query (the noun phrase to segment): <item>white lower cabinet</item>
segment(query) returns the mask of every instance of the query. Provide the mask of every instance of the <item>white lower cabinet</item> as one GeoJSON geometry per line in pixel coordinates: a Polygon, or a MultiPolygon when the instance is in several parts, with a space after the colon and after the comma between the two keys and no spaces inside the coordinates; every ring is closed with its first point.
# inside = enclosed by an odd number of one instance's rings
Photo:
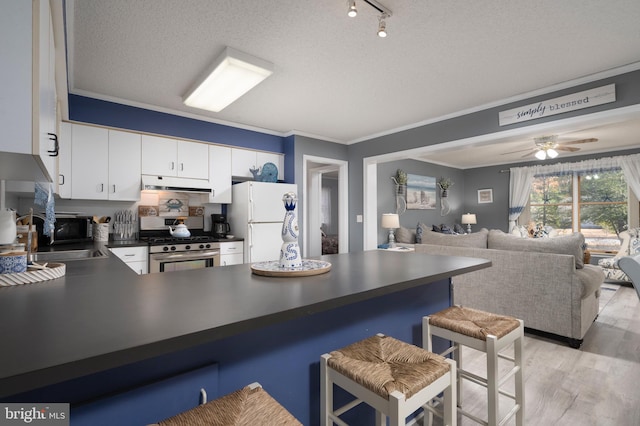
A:
{"type": "Polygon", "coordinates": [[[243,241],[235,241],[233,242],[228,242],[220,243],[220,266],[225,266],[239,264],[243,263],[243,241]]]}
{"type": "Polygon", "coordinates": [[[148,274],[148,246],[136,246],[134,247],[124,247],[110,248],[109,250],[116,256],[127,264],[134,271],[139,274],[148,274]]]}

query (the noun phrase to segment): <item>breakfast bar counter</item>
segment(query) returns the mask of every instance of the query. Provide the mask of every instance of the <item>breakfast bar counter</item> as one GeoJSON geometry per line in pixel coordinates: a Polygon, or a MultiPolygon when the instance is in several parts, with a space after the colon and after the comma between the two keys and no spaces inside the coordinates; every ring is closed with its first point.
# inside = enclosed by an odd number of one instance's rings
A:
{"type": "Polygon", "coordinates": [[[380,331],[420,345],[420,317],[450,304],[449,277],[490,266],[490,261],[479,259],[374,250],[320,257],[332,264],[331,271],[320,275],[282,278],[253,275],[249,264],[138,276],[114,256],[98,259],[69,261],[65,277],[43,283],[0,288],[0,401],[40,400],[78,403],[211,363],[219,363],[220,381],[213,394],[225,394],[256,380],[305,424],[315,424],[314,398],[317,364],[321,354],[380,331]]]}

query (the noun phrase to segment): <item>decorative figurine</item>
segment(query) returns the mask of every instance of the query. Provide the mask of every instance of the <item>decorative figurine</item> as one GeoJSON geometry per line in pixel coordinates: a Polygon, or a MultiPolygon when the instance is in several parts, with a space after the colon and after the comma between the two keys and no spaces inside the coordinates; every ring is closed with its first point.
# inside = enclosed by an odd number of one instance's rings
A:
{"type": "Polygon", "coordinates": [[[300,268],[302,265],[302,261],[298,239],[299,231],[297,217],[295,210],[297,199],[296,193],[289,192],[284,194],[283,198],[284,206],[286,210],[281,234],[283,242],[280,252],[279,266],[282,268],[300,268]]]}
{"type": "Polygon", "coordinates": [[[277,182],[278,174],[278,170],[276,165],[270,162],[268,162],[263,165],[261,169],[250,169],[250,171],[254,177],[254,181],[265,182],[277,182]]]}

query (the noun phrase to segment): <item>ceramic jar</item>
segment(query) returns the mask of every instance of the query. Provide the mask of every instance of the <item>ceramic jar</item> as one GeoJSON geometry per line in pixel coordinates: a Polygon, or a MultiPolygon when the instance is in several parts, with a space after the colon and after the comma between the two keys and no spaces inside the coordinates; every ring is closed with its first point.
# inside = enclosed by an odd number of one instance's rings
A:
{"type": "Polygon", "coordinates": [[[16,216],[15,211],[9,209],[0,210],[0,245],[7,244],[11,244],[15,242],[17,236],[16,233],[16,216]]]}

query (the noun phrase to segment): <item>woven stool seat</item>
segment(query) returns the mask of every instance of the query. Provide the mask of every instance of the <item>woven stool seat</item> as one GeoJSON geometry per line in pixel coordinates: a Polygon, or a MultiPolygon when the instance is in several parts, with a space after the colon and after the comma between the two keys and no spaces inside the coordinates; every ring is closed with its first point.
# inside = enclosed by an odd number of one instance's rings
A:
{"type": "Polygon", "coordinates": [[[445,424],[455,426],[456,388],[456,362],[421,348],[382,334],[378,334],[321,356],[321,425],[326,426],[334,424],[347,425],[341,416],[361,403],[365,403],[376,411],[376,425],[386,425],[388,416],[390,426],[405,425],[406,420],[412,413],[421,414],[418,410],[443,393],[443,399],[445,424]],[[334,408],[334,386],[343,389],[356,398],[339,408],[334,408]]]}
{"type": "Polygon", "coordinates": [[[330,353],[331,357],[327,362],[329,366],[380,396],[388,399],[390,393],[397,390],[406,396],[410,397],[448,372],[450,368],[444,357],[398,340],[392,337],[375,335],[330,353]]]}
{"type": "Polygon", "coordinates": [[[260,385],[256,383],[204,404],[157,423],[161,426],[243,426],[274,425],[301,426],[302,424],[263,389],[260,385]]]}
{"type": "MultiPolygon", "coordinates": [[[[450,342],[450,347],[440,355],[445,356],[451,354],[457,365],[457,396],[458,412],[482,425],[493,426],[505,424],[507,420],[514,416],[517,426],[524,426],[524,392],[523,367],[524,323],[519,319],[460,306],[453,306],[423,318],[423,346],[428,350],[432,350],[434,336],[450,342]],[[487,408],[486,417],[481,418],[463,409],[462,398],[462,380],[485,387],[487,391],[487,408]],[[462,357],[462,346],[486,353],[486,375],[482,376],[464,368],[462,357]],[[511,410],[500,418],[500,397],[505,397],[513,401],[511,410]],[[501,375],[499,369],[499,360],[507,361],[513,367],[505,374],[501,375]],[[503,385],[512,378],[514,382],[515,393],[507,391],[503,385]],[[509,355],[505,349],[513,347],[513,356],[509,355]]],[[[433,417],[430,415],[429,425],[433,417]]]]}
{"type": "Polygon", "coordinates": [[[443,328],[481,340],[486,340],[487,335],[492,335],[498,338],[502,338],[520,326],[520,321],[516,318],[494,314],[466,307],[458,306],[452,306],[430,316],[430,323],[435,326],[443,328]]]}

